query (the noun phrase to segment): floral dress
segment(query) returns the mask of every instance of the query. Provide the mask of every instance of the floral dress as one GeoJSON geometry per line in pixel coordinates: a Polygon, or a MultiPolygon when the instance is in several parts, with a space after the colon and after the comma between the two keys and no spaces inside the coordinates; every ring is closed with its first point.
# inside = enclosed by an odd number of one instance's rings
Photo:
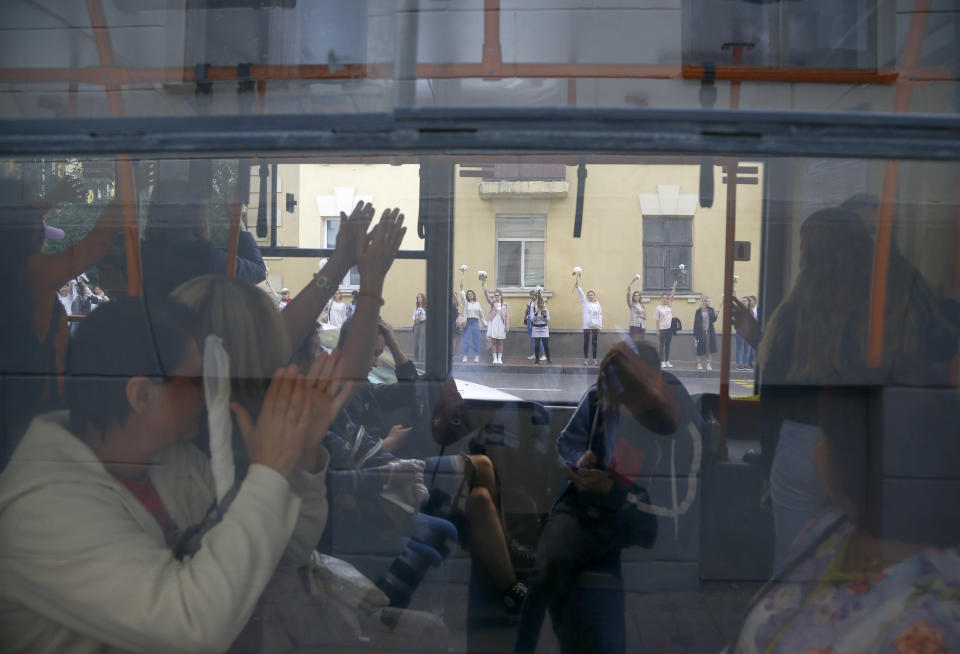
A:
{"type": "Polygon", "coordinates": [[[790,554],[805,554],[805,559],[759,599],[744,622],[734,653],[857,654],[943,654],[960,651],[960,547],[926,549],[879,572],[869,575],[846,573],[840,568],[855,528],[835,509],[831,509],[810,523],[798,537],[790,554]],[[822,543],[816,543],[832,526],[833,530],[822,543]]]}

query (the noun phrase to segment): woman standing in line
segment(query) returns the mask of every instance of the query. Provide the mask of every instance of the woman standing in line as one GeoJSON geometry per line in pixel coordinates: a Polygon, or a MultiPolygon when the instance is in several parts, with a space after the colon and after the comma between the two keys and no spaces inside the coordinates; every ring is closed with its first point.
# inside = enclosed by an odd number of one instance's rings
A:
{"type": "Polygon", "coordinates": [[[582,323],[584,339],[583,344],[584,365],[591,365],[588,356],[589,351],[588,347],[592,342],[593,365],[598,365],[597,352],[599,332],[602,328],[602,309],[600,304],[596,299],[596,293],[591,289],[585,294],[580,286],[578,278],[575,286],[581,300],[582,308],[582,323]]]}
{"type": "MultiPolygon", "coordinates": [[[[535,341],[533,346],[535,354],[538,348],[543,352],[546,358],[547,364],[552,364],[550,355],[549,344],[549,329],[550,315],[549,311],[546,307],[543,298],[538,296],[535,302],[535,306],[530,308],[528,315],[528,323],[532,329],[532,337],[535,341]]],[[[541,358],[535,358],[533,363],[538,364],[541,358]]]]}
{"type": "Polygon", "coordinates": [[[633,291],[631,294],[632,285],[639,279],[636,276],[630,283],[627,288],[627,305],[630,312],[629,325],[629,333],[632,339],[638,343],[642,341],[645,335],[645,329],[646,311],[643,305],[640,291],[633,291]]]}
{"type": "Polygon", "coordinates": [[[471,342],[473,346],[475,364],[479,362],[480,336],[480,325],[485,322],[481,305],[477,300],[475,292],[471,289],[464,292],[462,279],[460,285],[460,301],[463,308],[463,315],[467,319],[462,338],[462,361],[466,364],[471,342]]]}
{"type": "Polygon", "coordinates": [[[665,292],[661,296],[661,301],[656,310],[656,319],[658,328],[659,346],[659,353],[661,360],[661,368],[671,368],[674,366],[669,362],[670,350],[670,344],[673,336],[672,325],[672,305],[675,293],[677,282],[675,281],[668,296],[665,292]]]}
{"type": "Polygon", "coordinates": [[[416,297],[416,303],[412,318],[413,322],[414,360],[421,362],[425,361],[426,311],[426,306],[425,295],[419,292],[416,297]]]}
{"type": "MultiPolygon", "coordinates": [[[[536,310],[537,300],[537,291],[531,289],[530,294],[530,300],[526,306],[524,321],[526,325],[532,353],[528,358],[528,360],[536,361],[538,357],[538,350],[536,339],[533,335],[533,328],[529,317],[532,311],[536,310]]],[[[542,347],[539,350],[540,355],[544,354],[542,347]]]]}
{"type": "Polygon", "coordinates": [[[488,317],[487,337],[491,339],[493,364],[498,365],[503,365],[502,357],[503,348],[509,326],[508,306],[503,300],[501,289],[496,289],[491,295],[483,282],[482,287],[487,301],[490,306],[488,317]]]}
{"type": "Polygon", "coordinates": [[[715,324],[717,317],[717,312],[710,306],[711,300],[705,295],[702,299],[701,307],[696,313],[694,321],[694,334],[696,341],[697,370],[712,370],[711,361],[711,355],[717,351],[715,324]]]}
{"type": "Polygon", "coordinates": [[[339,329],[346,319],[346,306],[342,301],[342,294],[338,289],[334,294],[329,303],[327,312],[328,318],[327,322],[334,327],[339,329]]]}
{"type": "MultiPolygon", "coordinates": [[[[750,354],[752,347],[738,330],[735,334],[736,336],[736,371],[744,371],[749,369],[748,367],[750,360],[750,354]]],[[[741,301],[744,307],[750,308],[750,304],[749,296],[743,296],[741,301]]]]}

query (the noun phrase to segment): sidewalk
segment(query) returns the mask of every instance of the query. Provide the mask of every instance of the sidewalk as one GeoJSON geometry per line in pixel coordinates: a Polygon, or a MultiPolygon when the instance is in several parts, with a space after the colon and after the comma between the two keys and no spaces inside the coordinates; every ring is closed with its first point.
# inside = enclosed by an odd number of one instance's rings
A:
{"type": "MultiPolygon", "coordinates": [[[[494,365],[491,361],[491,357],[489,353],[480,355],[479,363],[473,363],[473,356],[468,357],[468,363],[463,363],[460,356],[453,357],[453,371],[472,370],[476,371],[527,374],[570,374],[591,375],[596,374],[597,366],[591,365],[585,366],[581,357],[554,357],[551,365],[544,362],[537,364],[523,357],[504,357],[503,365],[494,365]]],[[[715,363],[713,370],[697,370],[697,361],[682,361],[672,360],[674,367],[665,369],[675,374],[686,376],[695,376],[707,378],[720,377],[719,361],[715,363]]],[[[754,371],[738,371],[732,368],[730,372],[730,379],[749,380],[754,379],[754,371]]]]}

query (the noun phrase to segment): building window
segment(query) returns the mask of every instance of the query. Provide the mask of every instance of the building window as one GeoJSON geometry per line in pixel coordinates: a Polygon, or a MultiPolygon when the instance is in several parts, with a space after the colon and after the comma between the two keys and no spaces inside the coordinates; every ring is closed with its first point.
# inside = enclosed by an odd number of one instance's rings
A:
{"type": "Polygon", "coordinates": [[[545,216],[497,216],[497,275],[496,282],[498,287],[522,287],[529,288],[544,284],[545,256],[545,216]]]}
{"type": "MultiPolygon", "coordinates": [[[[325,248],[334,248],[339,231],[341,219],[337,218],[327,218],[324,220],[325,228],[325,248]]],[[[360,282],[360,275],[357,267],[353,266],[341,282],[341,286],[359,288],[360,282]]]]}
{"type": "Polygon", "coordinates": [[[671,217],[643,217],[644,291],[668,291],[676,280],[678,291],[689,291],[692,277],[692,219],[671,217]]]}

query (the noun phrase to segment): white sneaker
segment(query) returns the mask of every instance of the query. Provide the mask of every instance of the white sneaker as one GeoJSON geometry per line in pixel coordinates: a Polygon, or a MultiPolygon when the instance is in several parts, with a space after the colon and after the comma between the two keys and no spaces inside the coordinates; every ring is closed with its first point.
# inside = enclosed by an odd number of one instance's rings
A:
{"type": "Polygon", "coordinates": [[[668,368],[672,368],[674,367],[672,363],[668,361],[667,360],[666,365],[668,368]]]}
{"type": "Polygon", "coordinates": [[[661,362],[661,368],[664,369],[668,367],[666,362],[661,362]]]}
{"type": "Polygon", "coordinates": [[[697,366],[697,370],[703,370],[703,364],[698,362],[697,366]]]}
{"type": "Polygon", "coordinates": [[[586,366],[590,365],[589,360],[587,359],[585,359],[583,363],[584,366],[586,366]]]}
{"type": "Polygon", "coordinates": [[[468,361],[468,357],[464,355],[462,358],[462,362],[465,363],[468,361]]]}
{"type": "Polygon", "coordinates": [[[477,355],[475,355],[473,361],[475,363],[479,363],[479,356],[477,355]]]}
{"type": "Polygon", "coordinates": [[[596,366],[598,365],[598,361],[597,359],[593,359],[593,365],[596,366]]]}
{"type": "Polygon", "coordinates": [[[708,363],[706,365],[706,370],[713,370],[711,365],[712,364],[708,363]]]}
{"type": "Polygon", "coordinates": [[[529,360],[535,360],[536,358],[536,356],[535,355],[531,355],[526,358],[529,360]]]}

